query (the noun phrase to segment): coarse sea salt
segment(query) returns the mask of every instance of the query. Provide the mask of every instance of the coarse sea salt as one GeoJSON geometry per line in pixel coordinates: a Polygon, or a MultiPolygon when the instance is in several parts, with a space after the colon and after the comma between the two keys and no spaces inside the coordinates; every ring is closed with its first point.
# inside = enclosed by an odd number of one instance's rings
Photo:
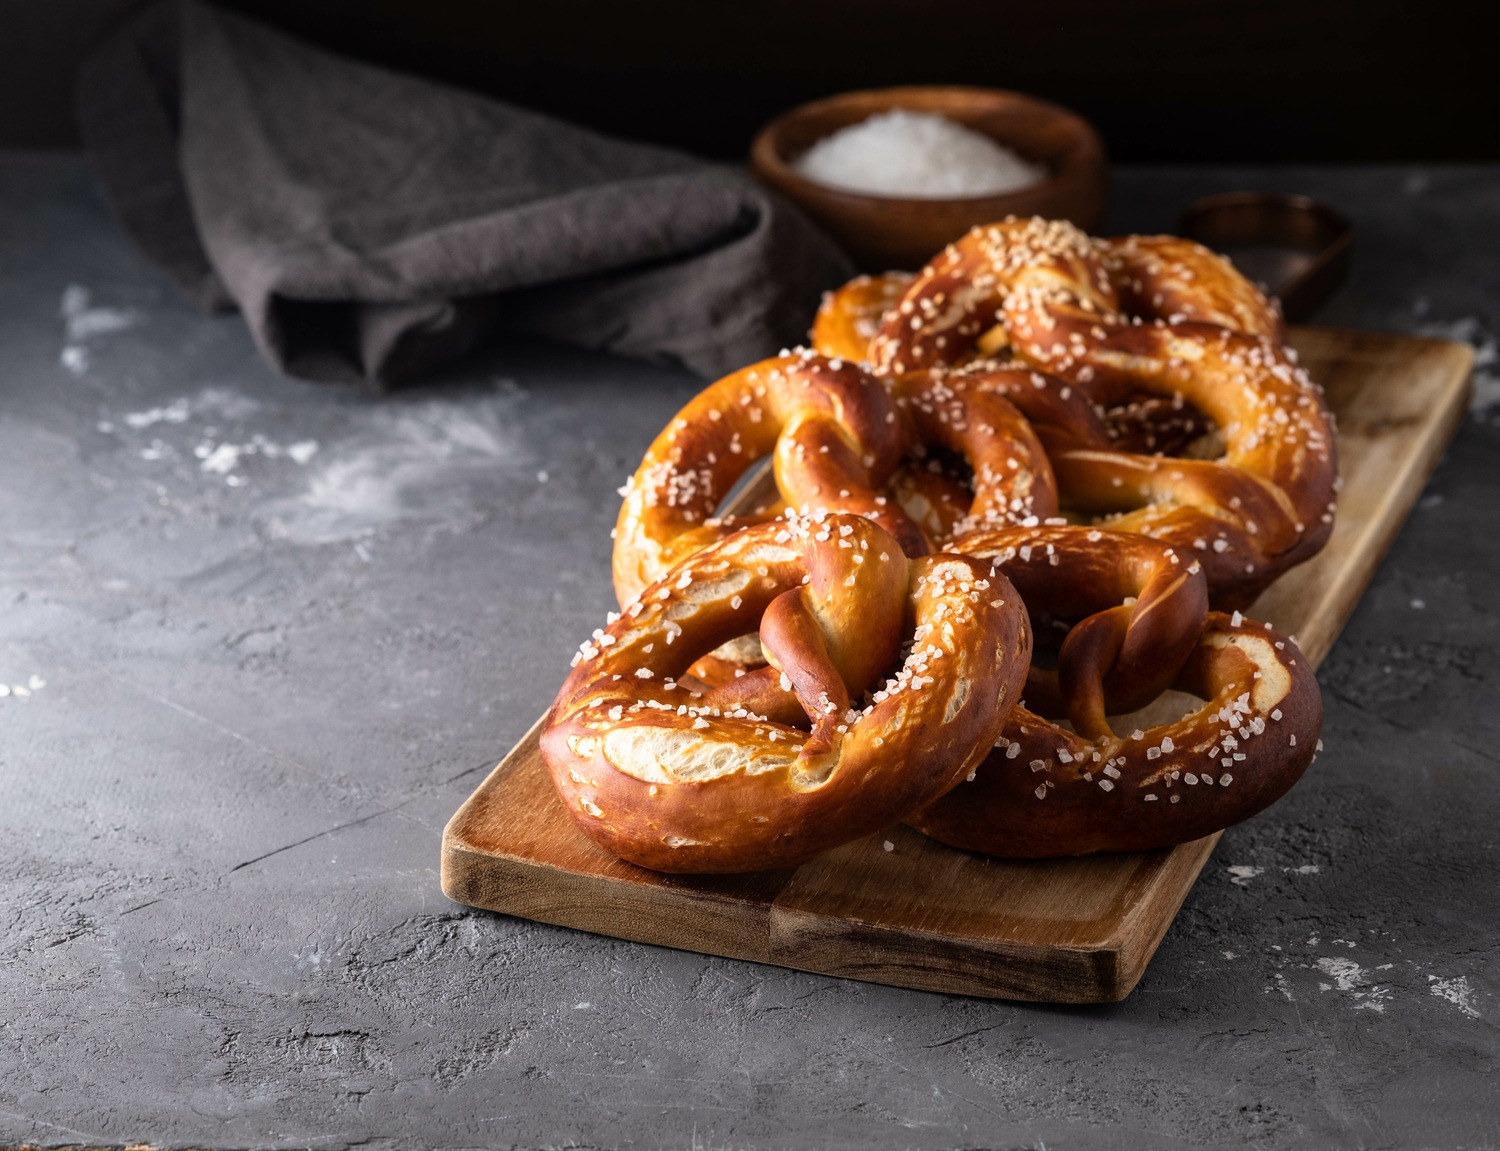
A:
{"type": "Polygon", "coordinates": [[[822,138],[792,164],[799,173],[816,183],[877,195],[940,199],[999,194],[1038,183],[1048,176],[1047,168],[1030,162],[986,136],[938,114],[897,110],[867,118],[822,138]]]}

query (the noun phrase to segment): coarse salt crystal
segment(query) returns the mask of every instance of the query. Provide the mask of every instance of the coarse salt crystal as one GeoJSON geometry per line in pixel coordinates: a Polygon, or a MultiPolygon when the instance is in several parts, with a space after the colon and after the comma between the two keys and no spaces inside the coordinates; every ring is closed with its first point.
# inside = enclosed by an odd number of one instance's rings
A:
{"type": "Polygon", "coordinates": [[[791,165],[803,176],[820,184],[878,195],[941,199],[997,194],[1036,184],[1048,176],[1046,169],[1025,159],[986,136],[940,115],[895,109],[844,128],[816,142],[791,165]]]}

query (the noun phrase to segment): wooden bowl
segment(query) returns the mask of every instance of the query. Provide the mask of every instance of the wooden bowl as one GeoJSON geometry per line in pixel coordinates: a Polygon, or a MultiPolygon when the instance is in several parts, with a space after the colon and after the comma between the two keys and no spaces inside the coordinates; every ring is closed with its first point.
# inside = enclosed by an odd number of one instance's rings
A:
{"type": "Polygon", "coordinates": [[[794,202],[833,237],[866,272],[917,268],[975,225],[997,221],[1013,214],[1067,219],[1088,231],[1098,227],[1104,217],[1108,175],[1104,147],[1097,132],[1086,120],[1059,106],[1019,93],[993,89],[922,86],[853,92],[803,105],[776,118],[758,133],[751,147],[751,170],[759,180],[794,202]],[[880,196],[831,187],[806,179],[790,164],[819,139],[872,115],[897,109],[941,114],[984,134],[1052,172],[1047,180],[1012,192],[968,198],[935,199],[880,196]]]}

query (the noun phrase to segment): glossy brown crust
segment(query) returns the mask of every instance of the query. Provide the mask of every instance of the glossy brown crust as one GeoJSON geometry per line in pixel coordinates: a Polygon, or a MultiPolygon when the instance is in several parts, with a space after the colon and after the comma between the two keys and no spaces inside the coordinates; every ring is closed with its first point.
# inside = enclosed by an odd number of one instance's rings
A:
{"type": "Polygon", "coordinates": [[[971,363],[998,339],[1011,353],[1065,380],[1102,408],[1117,412],[1107,442],[1047,443],[1063,507],[1069,516],[1151,536],[1198,555],[1207,574],[1214,603],[1225,608],[1247,607],[1279,574],[1317,554],[1332,530],[1337,474],[1332,418],[1320,390],[1294,362],[1276,306],[1225,260],[1192,242],[1171,237],[1133,237],[1096,241],[1063,221],[1011,220],[975,229],[925,267],[881,323],[871,358],[878,371],[901,372],[943,363],[971,363]],[[1158,454],[1162,448],[1179,448],[1204,427],[1204,418],[1217,427],[1224,453],[1217,459],[1192,459],[1158,454]]]}
{"type": "Polygon", "coordinates": [[[951,550],[990,562],[1014,584],[1031,613],[1079,619],[1060,645],[1055,672],[1034,667],[1028,677],[1025,701],[1033,711],[1067,718],[1090,739],[1111,735],[1106,716],[1143,708],[1170,686],[1198,644],[1209,612],[1207,584],[1200,563],[1171,547],[1140,535],[1073,526],[1043,524],[969,533],[952,541],[951,550]]]}
{"type": "Polygon", "coordinates": [[[1041,439],[1021,410],[996,388],[987,386],[978,378],[955,374],[922,373],[896,379],[891,386],[905,421],[916,458],[908,462],[892,484],[904,509],[922,526],[930,544],[936,548],[956,532],[1001,526],[1056,515],[1058,504],[1056,482],[1041,439]],[[955,485],[927,468],[929,449],[942,449],[962,459],[970,471],[968,485],[955,485]],[[961,503],[962,510],[956,520],[951,518],[961,503]]]}
{"type": "Polygon", "coordinates": [[[862,364],[869,360],[870,344],[886,312],[899,302],[913,278],[909,272],[889,272],[881,275],[865,275],[857,277],[834,291],[825,293],[810,333],[811,346],[817,352],[828,357],[849,359],[862,364]]]}
{"type": "Polygon", "coordinates": [[[928,835],[952,846],[1003,857],[1034,858],[1155,849],[1191,841],[1253,816],[1280,798],[1300,777],[1316,753],[1322,716],[1321,701],[1312,670],[1291,641],[1256,621],[1214,613],[1175,685],[1207,702],[1179,720],[1120,738],[1085,739],[1019,706],[1013,713],[1001,740],[973,776],[906,822],[928,835]]]}
{"type": "Polygon", "coordinates": [[[945,554],[907,561],[891,537],[860,516],[833,515],[819,520],[790,520],[747,528],[687,558],[585,645],[543,728],[541,747],[560,798],[585,833],[603,848],[640,866],[671,872],[733,872],[789,867],[887,825],[954,786],[994,744],[1021,689],[1030,657],[1030,628],[1016,591],[984,562],[945,554]],[[727,639],[758,627],[768,655],[806,713],[801,727],[716,705],[676,681],[695,658],[727,639]],[[867,683],[844,680],[885,659],[867,683]]]}
{"type": "Polygon", "coordinates": [[[624,491],[613,553],[613,578],[622,606],[679,561],[748,522],[714,519],[719,504],[753,462],[772,454],[781,501],[747,519],[773,518],[788,506],[799,511],[843,510],[871,517],[892,532],[912,555],[924,549],[919,531],[881,491],[903,454],[903,432],[896,406],[883,385],[854,364],[800,351],[757,363],[711,385],[681,410],[652,444],[624,491]]]}
{"type": "MultiPolygon", "coordinates": [[[[1004,350],[1042,368],[1058,362],[1060,355],[1095,342],[1114,328],[1137,324],[1199,322],[1279,342],[1285,338],[1279,308],[1225,259],[1191,240],[1168,236],[1091,237],[1065,221],[1036,218],[1013,218],[974,229],[922,268],[899,299],[882,317],[868,357],[878,372],[895,374],[993,357],[1004,350]]],[[[851,295],[845,309],[872,305],[868,293],[851,295]]],[[[1116,403],[1125,397],[1095,394],[1097,400],[1116,403]]]]}
{"type": "Polygon", "coordinates": [[[1286,338],[1280,308],[1226,259],[1198,243],[1180,237],[1133,235],[1095,241],[1118,297],[1121,311],[1140,320],[1175,322],[1192,321],[1203,322],[1281,342],[1286,338]]]}
{"type": "Polygon", "coordinates": [[[1028,344],[1015,329],[1017,314],[1049,335],[1060,322],[1080,331],[1119,316],[1118,299],[1103,259],[1088,235],[1065,221],[1025,217],[976,228],[943,251],[919,272],[898,303],[885,314],[871,346],[870,360],[877,373],[894,375],[969,362],[980,357],[993,357],[1008,347],[1033,363],[1044,363],[1027,354],[1028,344]]]}
{"type": "Polygon", "coordinates": [[[1214,421],[1224,442],[1222,457],[1206,460],[1068,447],[1051,455],[1065,507],[1075,513],[1089,513],[1111,529],[1140,532],[1171,544],[1202,561],[1215,607],[1247,607],[1276,577],[1320,551],[1331,533],[1336,505],[1337,465],[1333,420],[1321,392],[1281,344],[1202,323],[1124,328],[1105,337],[1061,371],[1185,400],[1214,421]]]}

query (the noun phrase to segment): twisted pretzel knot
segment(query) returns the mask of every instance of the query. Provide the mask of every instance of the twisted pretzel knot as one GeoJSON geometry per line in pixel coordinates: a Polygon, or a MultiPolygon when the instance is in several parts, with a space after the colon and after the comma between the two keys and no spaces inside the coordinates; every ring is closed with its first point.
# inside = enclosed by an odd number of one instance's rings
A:
{"type": "Polygon", "coordinates": [[[585,644],[543,727],[542,751],[557,790],[580,827],[598,844],[625,859],[653,869],[684,872],[743,871],[791,866],[893,822],[954,786],[993,745],[1025,679],[1031,640],[1026,614],[1013,588],[984,562],[952,555],[907,560],[892,537],[866,518],[837,514],[821,518],[794,518],[744,529],[689,556],[585,644]],[[682,677],[693,661],[728,638],[757,628],[779,690],[793,694],[802,713],[796,725],[747,708],[755,696],[696,692],[682,677]]]}
{"type": "MultiPolygon", "coordinates": [[[[1040,366],[1066,365],[1069,358],[1118,327],[1157,322],[1200,322],[1278,341],[1285,335],[1276,307],[1224,259],[1195,243],[1174,237],[1093,238],[1065,221],[1025,218],[979,227],[947,248],[909,281],[898,302],[882,315],[866,356],[879,374],[896,374],[989,357],[1008,347],[1020,358],[1040,366]]],[[[899,277],[826,302],[825,331],[868,326],[868,310],[895,291],[899,277]]]]}
{"type": "Polygon", "coordinates": [[[1197,644],[1208,614],[1207,586],[1200,563],[1169,546],[1137,534],[1068,526],[1041,525],[971,533],[954,541],[955,550],[977,559],[988,560],[1012,581],[1032,616],[1082,617],[1061,640],[1055,672],[1032,666],[1024,700],[1033,711],[1065,717],[1088,739],[1106,739],[1114,734],[1106,716],[1138,710],[1166,691],[1197,644]]]}

